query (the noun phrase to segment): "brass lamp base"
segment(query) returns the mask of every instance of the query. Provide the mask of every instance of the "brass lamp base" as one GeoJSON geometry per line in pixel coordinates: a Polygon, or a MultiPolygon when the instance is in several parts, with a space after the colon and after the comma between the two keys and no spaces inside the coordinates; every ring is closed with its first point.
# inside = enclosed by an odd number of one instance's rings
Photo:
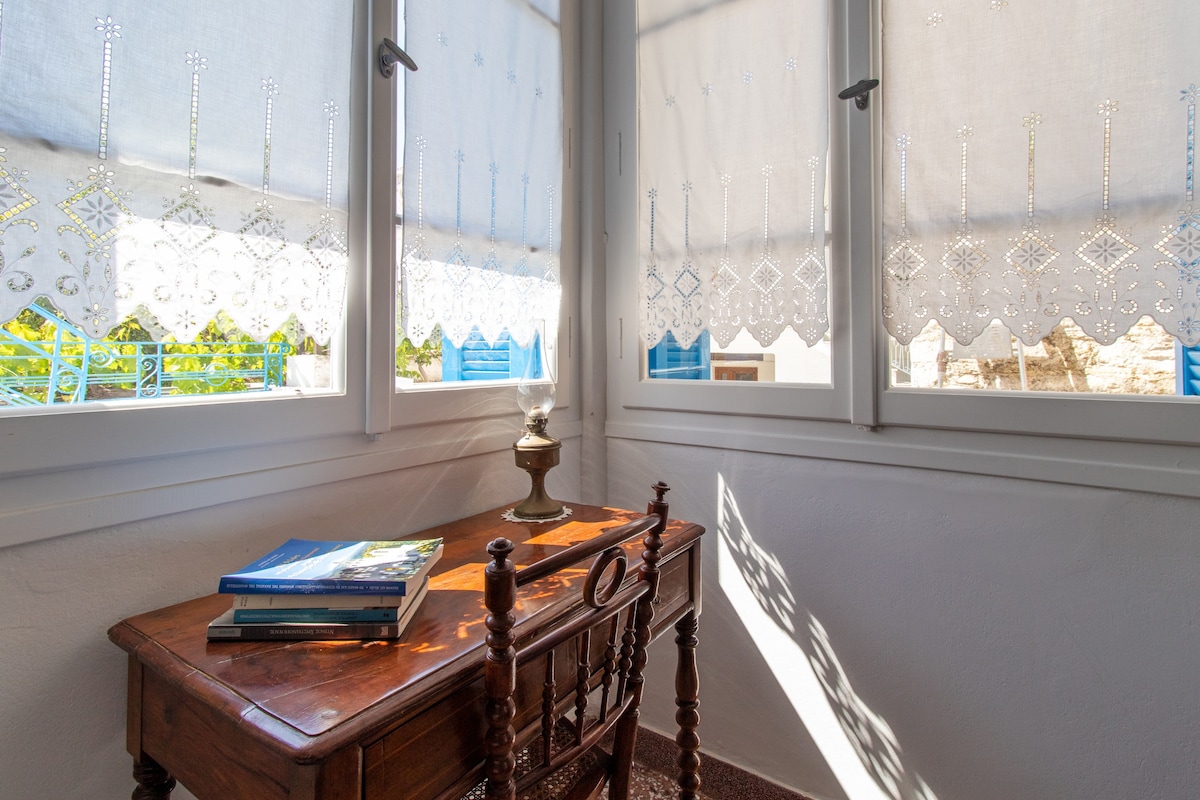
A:
{"type": "Polygon", "coordinates": [[[530,475],[532,487],[529,496],[512,510],[513,517],[528,520],[543,520],[555,518],[563,513],[565,504],[550,497],[546,492],[544,484],[546,473],[560,463],[561,442],[545,433],[545,420],[527,421],[527,429],[522,438],[513,445],[516,465],[530,475]]]}

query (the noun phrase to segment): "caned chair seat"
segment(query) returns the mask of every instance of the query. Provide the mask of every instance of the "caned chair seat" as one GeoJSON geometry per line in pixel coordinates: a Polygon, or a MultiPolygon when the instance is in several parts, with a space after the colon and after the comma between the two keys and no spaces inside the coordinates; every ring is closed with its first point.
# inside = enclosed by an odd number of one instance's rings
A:
{"type": "Polygon", "coordinates": [[[659,482],[647,516],[609,530],[518,570],[509,558],[515,546],[508,539],[495,539],[487,548],[491,559],[485,570],[485,601],[487,608],[485,780],[470,791],[463,800],[580,800],[597,797],[607,785],[610,800],[627,800],[646,660],[659,578],[658,564],[668,512],[664,496],[669,487],[659,482]],[[571,580],[563,571],[570,570],[577,582],[581,566],[588,566],[582,589],[585,610],[528,631],[514,624],[514,608],[521,588],[543,580],[571,580]],[[641,557],[628,565],[623,543],[641,539],[641,557]]]}
{"type": "MultiPolygon", "coordinates": [[[[597,747],[583,753],[516,795],[516,800],[565,800],[587,777],[604,771],[611,756],[597,747]]],[[[524,748],[515,754],[514,781],[520,785],[523,778],[537,768],[538,758],[534,751],[541,741],[524,748]]],[[[574,740],[574,726],[563,720],[554,726],[552,737],[552,752],[556,755],[571,746],[574,740]]],[[[474,787],[462,800],[486,800],[486,780],[474,787]]]]}

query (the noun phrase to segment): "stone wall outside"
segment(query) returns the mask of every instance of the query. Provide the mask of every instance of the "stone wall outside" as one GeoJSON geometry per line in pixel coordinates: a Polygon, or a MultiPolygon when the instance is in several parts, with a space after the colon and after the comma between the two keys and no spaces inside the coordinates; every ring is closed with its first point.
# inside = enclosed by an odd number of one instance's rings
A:
{"type": "MultiPolygon", "coordinates": [[[[1023,347],[1026,389],[1032,391],[1112,393],[1146,395],[1174,395],[1176,391],[1176,340],[1147,317],[1139,321],[1127,334],[1112,345],[1100,346],[1070,320],[1058,326],[1034,347],[1023,347]]],[[[938,363],[943,360],[945,368],[942,384],[945,388],[1021,390],[1020,346],[1012,337],[993,336],[991,342],[965,348],[958,345],[948,336],[943,339],[941,328],[932,323],[908,345],[912,363],[910,387],[937,387],[939,378],[938,363]]]]}

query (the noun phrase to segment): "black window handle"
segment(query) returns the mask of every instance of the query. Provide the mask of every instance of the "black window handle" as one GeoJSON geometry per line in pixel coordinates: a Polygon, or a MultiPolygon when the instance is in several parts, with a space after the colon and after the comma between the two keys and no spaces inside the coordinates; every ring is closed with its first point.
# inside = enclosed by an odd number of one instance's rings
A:
{"type": "Polygon", "coordinates": [[[869,100],[869,92],[878,87],[880,83],[878,79],[862,79],[855,84],[841,91],[838,95],[839,99],[846,100],[853,98],[858,109],[867,109],[869,100]]]}
{"type": "Polygon", "coordinates": [[[394,42],[388,38],[383,38],[378,50],[379,68],[384,78],[391,78],[394,72],[396,62],[402,63],[408,69],[415,72],[418,68],[414,60],[401,48],[394,42]]]}

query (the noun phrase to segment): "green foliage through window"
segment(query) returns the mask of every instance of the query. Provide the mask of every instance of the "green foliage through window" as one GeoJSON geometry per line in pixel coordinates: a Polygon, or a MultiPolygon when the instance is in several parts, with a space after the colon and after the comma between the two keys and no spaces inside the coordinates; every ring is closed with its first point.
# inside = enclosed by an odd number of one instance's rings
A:
{"type": "Polygon", "coordinates": [[[287,355],[324,353],[310,337],[302,337],[294,317],[265,341],[258,341],[237,327],[224,312],[211,321],[192,342],[176,342],[170,335],[161,336],[151,316],[139,313],[126,318],[102,340],[90,339],[66,320],[43,298],[0,327],[0,405],[40,405],[138,397],[185,396],[261,391],[286,384],[287,355]]]}
{"type": "Polygon", "coordinates": [[[420,383],[431,382],[435,379],[429,368],[441,360],[442,354],[442,332],[440,326],[436,326],[427,339],[419,345],[415,345],[405,336],[396,347],[396,377],[408,378],[420,383]]]}

